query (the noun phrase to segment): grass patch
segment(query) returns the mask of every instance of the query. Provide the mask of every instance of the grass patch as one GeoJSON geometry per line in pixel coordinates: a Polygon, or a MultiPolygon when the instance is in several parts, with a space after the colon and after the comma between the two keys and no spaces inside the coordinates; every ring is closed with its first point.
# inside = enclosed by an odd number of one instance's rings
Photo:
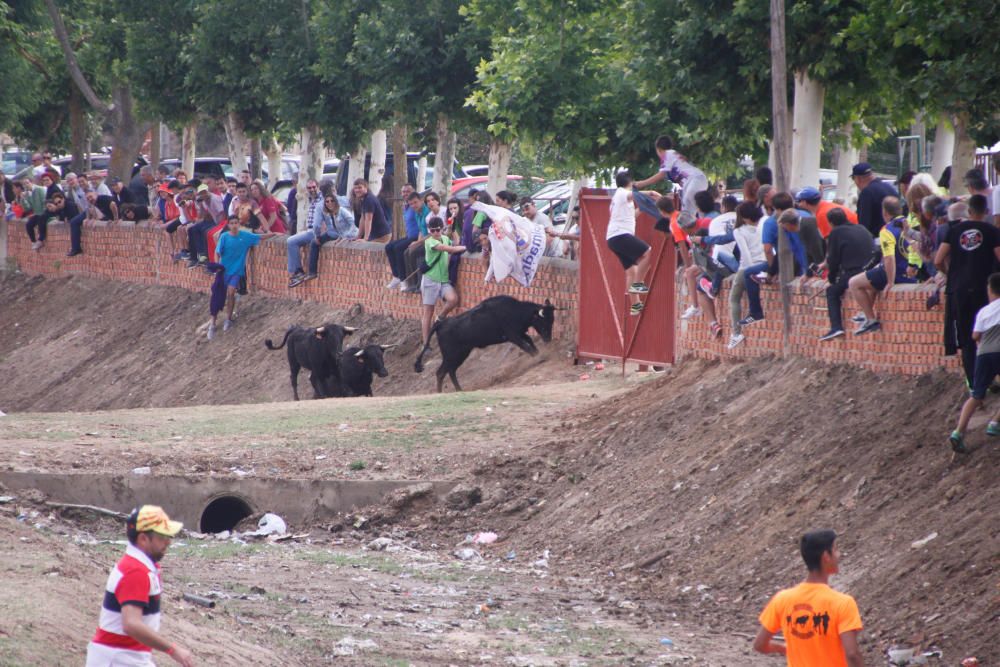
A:
{"type": "Polygon", "coordinates": [[[228,542],[204,543],[193,542],[171,546],[170,554],[179,557],[191,557],[209,560],[228,560],[238,557],[244,557],[260,553],[267,547],[263,544],[244,544],[228,542]]]}
{"type": "Polygon", "coordinates": [[[357,555],[331,551],[301,551],[294,554],[296,559],[323,565],[332,565],[342,568],[347,567],[371,570],[391,575],[399,575],[405,573],[407,569],[390,558],[373,555],[357,555]]]}

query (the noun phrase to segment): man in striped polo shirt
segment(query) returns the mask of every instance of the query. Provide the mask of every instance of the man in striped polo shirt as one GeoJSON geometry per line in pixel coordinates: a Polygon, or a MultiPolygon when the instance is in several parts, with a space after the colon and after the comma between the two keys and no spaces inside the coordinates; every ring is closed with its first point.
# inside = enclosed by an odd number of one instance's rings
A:
{"type": "Polygon", "coordinates": [[[151,650],[156,649],[164,652],[185,667],[193,667],[193,656],[189,650],[170,641],[159,633],[161,596],[162,590],[159,561],[163,558],[173,538],[182,529],[182,523],[170,520],[162,507],[145,505],[133,510],[126,520],[126,531],[129,542],[125,554],[112,570],[108,578],[97,630],[88,648],[86,667],[146,667],[154,665],[151,650]]]}

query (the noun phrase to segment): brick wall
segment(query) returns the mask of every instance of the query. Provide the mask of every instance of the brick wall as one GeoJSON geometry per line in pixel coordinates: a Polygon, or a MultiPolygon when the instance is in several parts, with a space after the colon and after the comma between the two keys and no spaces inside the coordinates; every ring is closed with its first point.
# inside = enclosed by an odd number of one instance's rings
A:
{"type": "MultiPolygon", "coordinates": [[[[941,306],[929,311],[923,305],[932,288],[919,285],[897,286],[876,304],[883,326],[882,331],[858,337],[851,335],[822,344],[817,338],[828,330],[823,281],[798,279],[793,284],[791,354],[834,363],[848,363],[875,371],[917,375],[943,367],[958,368],[958,357],[944,357],[942,345],[943,313],[941,306]]],[[[20,224],[11,224],[7,236],[7,253],[25,273],[53,276],[76,274],[129,282],[173,286],[207,293],[211,277],[169,259],[167,235],[144,224],[88,227],[84,233],[84,254],[73,258],[64,257],[70,243],[66,224],[49,224],[48,241],[42,252],[33,252],[20,224]]],[[[287,287],[286,246],[281,237],[266,241],[253,252],[249,267],[251,294],[323,302],[342,310],[359,303],[369,312],[400,318],[418,318],[421,310],[418,295],[383,289],[390,276],[382,245],[361,242],[347,246],[325,245],[321,253],[319,278],[289,291],[287,287]]],[[[530,289],[509,280],[501,284],[483,282],[485,267],[480,258],[470,257],[460,263],[458,287],[466,307],[499,293],[542,303],[546,297],[565,309],[557,312],[555,335],[575,341],[578,314],[577,263],[544,258],[530,289]]],[[[783,354],[780,299],[776,287],[764,286],[761,293],[766,319],[745,329],[746,341],[734,350],[725,349],[730,332],[727,287],[717,299],[717,313],[725,332],[721,339],[710,338],[706,316],[677,323],[677,358],[689,355],[705,358],[744,358],[783,354]]],[[[858,310],[850,298],[844,298],[847,318],[858,310]]],[[[678,313],[682,311],[684,285],[677,284],[678,313]]],[[[0,243],[5,236],[0,222],[0,243]]]]}
{"type": "MultiPolygon", "coordinates": [[[[897,285],[886,295],[879,295],[875,311],[883,325],[881,331],[857,336],[852,335],[853,325],[849,318],[860,310],[854,300],[845,295],[844,306],[846,336],[822,343],[817,339],[829,330],[825,293],[826,281],[800,278],[792,282],[792,332],[790,338],[791,354],[833,363],[847,363],[878,372],[918,375],[944,367],[960,368],[959,357],[943,357],[943,306],[927,310],[924,302],[934,289],[926,285],[897,285]]],[[[717,316],[724,329],[722,339],[711,338],[706,315],[678,323],[678,352],[704,358],[744,358],[783,354],[781,301],[778,286],[763,286],[761,292],[765,320],[744,328],[745,341],[733,350],[726,349],[731,332],[729,313],[729,290],[727,285],[716,301],[717,316]]],[[[678,314],[688,302],[681,294],[685,286],[677,285],[678,314]]],[[[741,314],[747,315],[745,296],[741,314]]]]}
{"type": "MultiPolygon", "coordinates": [[[[8,253],[25,273],[55,276],[72,274],[145,284],[172,286],[208,293],[212,278],[201,270],[188,270],[184,262],[171,262],[167,234],[144,223],[102,224],[84,229],[83,244],[84,254],[69,258],[65,256],[69,248],[69,229],[65,223],[50,223],[45,247],[39,252],[33,252],[22,225],[12,223],[9,230],[8,253]]],[[[383,245],[358,241],[347,246],[327,244],[320,253],[319,279],[288,289],[287,248],[283,236],[264,241],[253,252],[247,266],[250,294],[322,302],[341,310],[360,303],[367,312],[400,318],[419,318],[421,309],[420,296],[383,288],[391,278],[383,245]]],[[[547,298],[564,310],[557,311],[554,335],[575,341],[577,304],[576,262],[544,258],[529,289],[511,281],[484,283],[485,266],[479,256],[464,258],[459,266],[458,288],[464,307],[474,306],[487,297],[504,294],[541,303],[547,298]]]]}

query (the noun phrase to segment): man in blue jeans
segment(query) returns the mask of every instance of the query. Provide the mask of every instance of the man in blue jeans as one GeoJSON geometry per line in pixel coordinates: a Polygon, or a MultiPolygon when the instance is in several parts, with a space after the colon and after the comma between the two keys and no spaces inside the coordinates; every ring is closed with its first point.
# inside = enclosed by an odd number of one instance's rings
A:
{"type": "Polygon", "coordinates": [[[424,204],[420,195],[414,191],[407,196],[404,218],[406,237],[386,243],[385,250],[393,277],[391,281],[386,285],[386,289],[405,289],[406,282],[405,252],[411,246],[422,242],[427,236],[426,218],[429,210],[424,204]]]}
{"type": "Polygon", "coordinates": [[[782,192],[775,195],[772,202],[776,213],[765,220],[762,227],[762,242],[766,260],[746,268],[744,277],[749,309],[748,316],[739,321],[740,326],[744,327],[764,319],[764,314],[760,299],[760,283],[777,274],[779,269],[778,246],[779,227],[785,235],[790,247],[794,261],[794,275],[801,275],[805,270],[807,263],[804,247],[798,235],[799,225],[799,214],[793,207],[794,203],[790,194],[782,192]],[[764,278],[758,275],[765,272],[764,278]]]}

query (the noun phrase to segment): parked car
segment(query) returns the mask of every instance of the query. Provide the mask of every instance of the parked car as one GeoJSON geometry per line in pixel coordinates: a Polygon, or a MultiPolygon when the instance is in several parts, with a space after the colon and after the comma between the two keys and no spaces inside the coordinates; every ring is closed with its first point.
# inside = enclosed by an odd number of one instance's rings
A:
{"type": "MultiPolygon", "coordinates": [[[[89,155],[90,170],[106,174],[109,167],[111,158],[110,154],[104,153],[93,153],[89,155]]],[[[52,160],[52,164],[59,169],[61,176],[71,172],[72,156],[60,156],[52,160]]],[[[138,156],[132,167],[131,175],[133,176],[138,172],[140,168],[148,163],[144,157],[138,156]]]]}
{"type": "Polygon", "coordinates": [[[31,157],[33,153],[31,151],[11,150],[3,153],[2,160],[2,172],[7,175],[15,175],[25,168],[31,166],[31,157]]]}
{"type": "MultiPolygon", "coordinates": [[[[464,202],[468,200],[470,189],[484,190],[488,181],[488,177],[457,178],[453,183],[450,196],[458,199],[464,202]]],[[[526,179],[519,175],[508,175],[505,189],[512,191],[520,197],[530,195],[543,183],[541,178],[526,179]]]]}
{"type": "MultiPolygon", "coordinates": [[[[231,159],[227,157],[195,157],[195,163],[194,174],[188,174],[192,178],[203,178],[207,176],[213,176],[217,178],[222,178],[236,176],[233,169],[231,159]]],[[[293,156],[283,156],[281,163],[281,176],[279,181],[285,180],[290,181],[299,168],[298,158],[293,156]]],[[[181,160],[177,158],[161,159],[161,164],[173,170],[181,167],[181,160]]],[[[262,172],[264,179],[268,178],[269,172],[267,158],[262,161],[262,172]]]]}
{"type": "Polygon", "coordinates": [[[572,191],[571,183],[566,180],[548,181],[530,195],[534,201],[538,211],[548,216],[555,225],[564,223],[567,216],[569,201],[572,191]]]}
{"type": "Polygon", "coordinates": [[[467,177],[473,177],[488,176],[489,166],[478,164],[476,165],[464,165],[462,168],[467,177]]]}
{"type": "MultiPolygon", "coordinates": [[[[407,152],[407,181],[416,185],[417,179],[417,163],[424,154],[420,152],[407,152]]],[[[338,169],[336,192],[341,195],[347,195],[349,190],[348,179],[349,169],[346,164],[349,158],[343,158],[344,168],[338,169]]],[[[387,152],[385,166],[386,174],[394,174],[394,160],[392,152],[387,152]]],[[[370,181],[370,168],[371,156],[369,152],[365,157],[364,178],[370,181]]],[[[456,160],[453,171],[453,178],[462,178],[464,175],[456,160]]],[[[426,154],[432,161],[434,153],[426,154]]]]}

